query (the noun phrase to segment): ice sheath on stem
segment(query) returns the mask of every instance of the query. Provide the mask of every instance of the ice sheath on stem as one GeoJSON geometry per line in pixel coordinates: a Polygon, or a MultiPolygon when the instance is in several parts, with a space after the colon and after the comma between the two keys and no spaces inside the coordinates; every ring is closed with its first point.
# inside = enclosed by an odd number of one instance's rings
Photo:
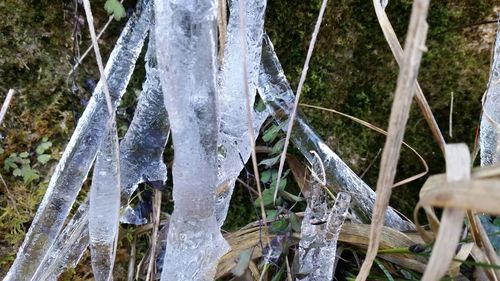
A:
{"type": "MultiPolygon", "coordinates": [[[[324,142],[301,116],[297,114],[294,129],[291,136],[291,140],[310,163],[313,163],[314,157],[309,151],[315,151],[322,160],[326,171],[326,181],[327,185],[332,187],[335,192],[345,191],[351,195],[353,202],[353,209],[358,216],[366,223],[370,222],[375,200],[375,192],[344,163],[324,142]]],[[[272,115],[278,123],[282,125],[283,130],[287,130],[287,123],[293,107],[295,97],[282,69],[271,42],[268,36],[264,35],[262,50],[261,65],[259,77],[259,85],[258,90],[261,97],[265,102],[272,115]]],[[[401,231],[410,230],[414,230],[414,225],[410,222],[403,220],[390,206],[387,210],[385,218],[385,225],[401,231]]]]}
{"type": "MultiPolygon", "coordinates": [[[[120,179],[122,190],[122,203],[124,210],[122,220],[126,223],[144,223],[144,218],[135,214],[128,204],[130,197],[138,184],[146,180],[153,181],[166,181],[166,167],[162,160],[163,151],[168,137],[169,127],[158,75],[156,63],[156,55],[154,49],[154,42],[150,37],[146,59],[146,79],[135,112],[134,117],[124,138],[120,143],[120,179]]],[[[59,236],[53,246],[48,252],[32,280],[55,280],[66,268],[74,267],[89,244],[88,221],[89,212],[87,203],[83,203],[59,236]]]]}
{"type": "MultiPolygon", "coordinates": [[[[230,15],[227,30],[226,43],[224,51],[224,63],[219,74],[220,96],[219,100],[221,116],[218,150],[219,155],[218,160],[219,173],[218,180],[218,187],[227,184],[227,188],[223,189],[217,194],[216,207],[216,218],[220,225],[224,224],[235,182],[246,162],[249,158],[252,150],[248,134],[246,108],[245,83],[247,83],[250,95],[250,104],[253,105],[255,101],[255,93],[257,87],[261,52],[266,0],[244,0],[246,10],[240,11],[240,0],[230,0],[230,15]],[[241,41],[241,32],[245,32],[247,50],[246,50],[248,61],[247,65],[248,81],[244,81],[243,45],[241,41]],[[240,16],[245,17],[245,26],[241,29],[240,22],[240,16]]],[[[269,114],[266,110],[253,112],[255,136],[258,136],[260,128],[269,114]]]]}
{"type": "MultiPolygon", "coordinates": [[[[4,280],[30,280],[59,233],[81,187],[86,178],[97,152],[98,147],[104,136],[108,115],[102,84],[99,82],[92,97],[79,122],[51,179],[45,195],[41,203],[29,230],[13,264],[4,280]]],[[[115,48],[111,54],[105,70],[115,107],[125,91],[148,29],[151,13],[151,6],[147,0],[143,0],[138,6],[136,13],[128,22],[116,44],[115,48]]]]}
{"type": "Polygon", "coordinates": [[[171,219],[161,280],[213,280],[219,258],[228,251],[228,245],[222,236],[215,215],[215,196],[217,181],[217,146],[219,126],[216,81],[217,0],[192,1],[188,0],[155,0],[155,37],[160,79],[170,123],[175,156],[173,166],[173,188],[174,209],[171,219]]]}

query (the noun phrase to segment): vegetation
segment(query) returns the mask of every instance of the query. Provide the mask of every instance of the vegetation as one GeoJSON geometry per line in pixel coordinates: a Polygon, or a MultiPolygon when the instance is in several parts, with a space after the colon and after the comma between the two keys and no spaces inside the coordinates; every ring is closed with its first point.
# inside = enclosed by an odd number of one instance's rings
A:
{"type": "MultiPolygon", "coordinates": [[[[82,52],[91,43],[84,23],[75,28],[75,21],[84,21],[83,11],[75,18],[74,3],[66,1],[27,1],[5,0],[0,2],[0,101],[9,88],[16,89],[16,94],[6,117],[0,128],[2,147],[0,159],[4,184],[0,184],[0,278],[5,274],[13,260],[43,195],[53,168],[89,98],[88,83],[98,77],[92,53],[79,67],[74,76],[68,76],[76,57],[71,34],[76,33],[81,40],[78,45],[82,52]]],[[[302,95],[304,103],[335,109],[367,121],[382,128],[386,128],[399,68],[393,58],[378,24],[371,1],[341,1],[329,3],[302,95]]],[[[481,99],[487,84],[492,43],[494,38],[495,24],[473,25],[480,22],[494,20],[499,6],[494,0],[479,1],[460,0],[456,1],[431,1],[427,46],[418,79],[447,141],[467,143],[472,150],[476,139],[481,107],[481,99]],[[452,93],[454,98],[453,129],[449,129],[450,101],[452,93]]],[[[284,1],[268,1],[266,29],[273,42],[292,87],[296,88],[321,0],[288,0],[284,1]]],[[[375,186],[379,168],[379,152],[386,138],[338,115],[303,107],[305,115],[331,147],[371,186],[375,186]]],[[[418,108],[413,106],[404,140],[422,154],[430,168],[430,174],[444,172],[444,161],[418,108]]],[[[283,137],[271,122],[266,126],[258,145],[268,148],[267,152],[260,154],[261,182],[269,188],[276,179],[276,159],[283,137]]],[[[234,232],[257,218],[254,203],[259,199],[240,184],[235,191],[225,229],[234,232]]],[[[410,217],[418,200],[419,189],[424,182],[424,178],[393,190],[391,205],[410,217]]],[[[390,1],[387,12],[402,43],[406,31],[412,0],[390,1]]],[[[123,135],[136,102],[136,93],[141,87],[143,73],[136,73],[121,106],[120,131],[123,135]]],[[[126,280],[130,244],[134,239],[133,229],[124,227],[117,257],[116,280],[126,280]]],[[[108,11],[117,19],[125,16],[116,1],[92,1],[97,28],[102,27],[108,19],[108,11]]],[[[396,179],[404,179],[424,169],[411,151],[403,149],[396,179]]],[[[295,204],[297,209],[303,209],[302,199],[294,197],[300,191],[291,174],[286,172],[286,191],[280,192],[281,206],[286,209],[295,204]]],[[[106,57],[125,22],[113,21],[100,40],[101,50],[106,57]]],[[[82,262],[80,267],[65,274],[62,280],[89,280],[89,262],[82,262]]],[[[270,227],[275,233],[296,230],[298,220],[293,216],[276,222],[270,227]]],[[[146,234],[137,237],[138,260],[145,255],[148,239],[146,234]]],[[[254,184],[251,173],[243,171],[241,180],[250,186],[254,184]]],[[[264,191],[263,203],[270,203],[274,191],[270,188],[264,191]]],[[[379,273],[384,278],[386,263],[378,262],[379,273]]],[[[124,1],[125,10],[134,7],[136,1],[124,1]]],[[[276,216],[276,210],[268,208],[268,217],[276,216]]],[[[401,276],[412,276],[412,271],[400,272],[401,276]]],[[[357,272],[341,272],[346,278],[357,272]]],[[[348,260],[349,268],[356,268],[348,260]]]]}

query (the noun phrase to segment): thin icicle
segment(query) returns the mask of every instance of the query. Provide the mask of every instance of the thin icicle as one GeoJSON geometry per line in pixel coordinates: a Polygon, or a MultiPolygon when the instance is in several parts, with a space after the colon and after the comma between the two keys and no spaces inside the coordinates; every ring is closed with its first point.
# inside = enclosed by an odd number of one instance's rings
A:
{"type": "Polygon", "coordinates": [[[217,0],[192,1],[188,0],[155,0],[155,37],[161,84],[163,89],[165,104],[169,117],[174,148],[173,179],[174,183],[173,196],[175,206],[170,222],[170,227],[167,240],[167,246],[161,280],[213,280],[219,258],[228,251],[228,245],[221,234],[215,216],[215,191],[217,183],[217,145],[219,126],[217,107],[216,72],[217,0]]]}
{"type": "MultiPolygon", "coordinates": [[[[51,179],[48,188],[30,228],[13,264],[4,280],[30,280],[32,276],[60,231],[68,214],[96,156],[98,146],[104,136],[108,114],[102,86],[100,82],[95,89],[94,94],[80,120],[51,179]]],[[[137,13],[130,19],[110,56],[105,71],[115,108],[124,92],[143,44],[149,25],[151,14],[151,7],[148,0],[143,0],[138,6],[137,13]]]]}
{"type": "Polygon", "coordinates": [[[138,186],[138,184],[148,181],[152,182],[157,181],[165,182],[167,178],[167,171],[166,166],[163,161],[163,153],[169,134],[169,128],[167,113],[164,105],[157,65],[154,40],[151,32],[149,39],[148,50],[146,54],[146,80],[137,106],[135,112],[134,117],[124,138],[120,144],[120,160],[122,180],[121,182],[123,190],[122,195],[122,204],[124,204],[124,211],[121,222],[131,224],[143,224],[147,222],[146,218],[136,213],[133,208],[129,205],[131,196],[138,186]]]}
{"type": "MultiPolygon", "coordinates": [[[[314,157],[309,151],[316,151],[322,160],[326,171],[326,180],[328,185],[333,187],[336,192],[344,191],[350,193],[354,203],[353,208],[357,215],[361,217],[364,222],[369,222],[373,210],[375,199],[375,192],[346,165],[324,142],[314,131],[298,113],[295,123],[294,129],[291,137],[292,141],[311,164],[314,157]]],[[[265,34],[262,50],[261,66],[259,80],[259,94],[265,102],[277,122],[283,125],[281,129],[286,130],[286,126],[287,118],[292,110],[295,97],[286,78],[279,61],[275,53],[271,41],[265,34]]],[[[385,219],[385,225],[400,230],[409,230],[414,229],[414,225],[404,220],[390,207],[387,211],[385,219]]]]}
{"type": "Polygon", "coordinates": [[[94,276],[97,281],[104,280],[112,280],[112,273],[114,264],[119,224],[120,194],[120,179],[118,155],[118,137],[113,116],[108,125],[108,129],[105,137],[100,146],[95,164],[90,192],[89,209],[89,234],[90,240],[91,260],[94,276]]]}
{"type": "MultiPolygon", "coordinates": [[[[241,37],[239,0],[230,0],[230,15],[227,30],[227,39],[224,52],[224,64],[220,73],[220,97],[219,101],[221,114],[221,121],[219,139],[219,151],[218,164],[219,168],[218,181],[218,186],[229,183],[226,189],[217,195],[216,208],[216,218],[220,225],[224,224],[233,190],[235,181],[252,152],[247,127],[247,117],[245,113],[246,97],[244,91],[243,70],[243,49],[241,37]]],[[[248,87],[250,95],[250,105],[254,104],[259,71],[266,0],[245,0],[245,25],[244,30],[246,34],[248,63],[248,87]]],[[[254,111],[254,128],[256,137],[269,113],[265,110],[261,112],[254,111]]]]}
{"type": "Polygon", "coordinates": [[[81,204],[72,218],[58,237],[53,246],[49,249],[47,254],[35,274],[32,280],[38,280],[55,281],[59,275],[63,273],[66,269],[75,267],[89,244],[88,225],[88,200],[87,200],[81,204]]]}
{"type": "MultiPolygon", "coordinates": [[[[124,138],[120,144],[120,177],[122,189],[123,207],[128,206],[127,202],[138,184],[146,179],[150,181],[166,181],[166,167],[162,160],[162,154],[167,139],[169,128],[161,90],[155,61],[154,42],[150,39],[146,56],[146,78],[132,122],[124,138]]],[[[55,280],[67,268],[74,267],[89,244],[88,223],[88,203],[81,205],[77,212],[59,236],[53,246],[48,252],[33,280],[55,280]]],[[[122,218],[125,223],[144,222],[144,218],[137,216],[127,211],[131,207],[127,207],[122,218]]]]}

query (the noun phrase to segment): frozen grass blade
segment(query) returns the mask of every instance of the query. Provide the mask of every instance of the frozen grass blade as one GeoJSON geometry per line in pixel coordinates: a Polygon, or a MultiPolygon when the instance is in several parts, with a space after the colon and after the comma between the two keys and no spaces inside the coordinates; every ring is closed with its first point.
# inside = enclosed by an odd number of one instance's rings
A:
{"type": "Polygon", "coordinates": [[[366,280],[378,251],[380,238],[380,232],[384,223],[384,215],[387,209],[396,172],[396,169],[406,124],[408,119],[411,103],[414,93],[414,89],[423,51],[425,50],[425,40],[427,33],[428,26],[426,22],[426,18],[429,5],[429,0],[416,0],[413,4],[411,17],[406,40],[404,56],[404,62],[401,68],[398,78],[397,85],[389,122],[388,133],[383,152],[380,167],[379,177],[377,183],[377,196],[371,226],[370,241],[365,260],[356,279],[358,281],[366,280]]]}

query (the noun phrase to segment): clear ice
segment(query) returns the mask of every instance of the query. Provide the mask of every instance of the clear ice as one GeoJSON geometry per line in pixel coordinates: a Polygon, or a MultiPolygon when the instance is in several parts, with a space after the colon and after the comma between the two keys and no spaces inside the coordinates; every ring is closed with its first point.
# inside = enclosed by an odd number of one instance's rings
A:
{"type": "MultiPolygon", "coordinates": [[[[4,280],[30,280],[59,233],[96,156],[98,147],[105,134],[108,115],[102,84],[99,83],[77,126],[51,179],[45,195],[39,207],[24,241],[18,252],[17,257],[4,280]]],[[[138,5],[136,12],[131,18],[124,29],[113,50],[106,66],[105,72],[115,108],[125,90],[134,68],[137,59],[142,48],[143,42],[149,28],[152,8],[148,0],[142,0],[138,5]]]]}
{"type": "MultiPolygon", "coordinates": [[[[246,6],[244,18],[245,24],[244,28],[246,43],[248,81],[244,81],[243,46],[241,41],[240,4],[238,0],[230,0],[229,22],[227,28],[227,36],[224,54],[224,63],[219,74],[219,80],[220,90],[219,101],[221,116],[218,151],[219,151],[218,163],[219,169],[218,186],[226,186],[217,194],[216,207],[216,217],[220,226],[224,223],[233,191],[235,182],[251,153],[251,148],[247,123],[245,85],[244,83],[248,83],[250,98],[250,104],[254,105],[259,71],[266,0],[243,0],[246,6]]],[[[258,136],[260,128],[269,114],[266,110],[261,112],[253,111],[254,135],[258,136]]]]}
{"type": "MultiPolygon", "coordinates": [[[[497,26],[496,40],[495,41],[493,56],[493,60],[490,71],[490,76],[483,106],[483,112],[480,127],[480,138],[479,138],[481,162],[481,166],[487,166],[500,163],[500,21],[497,26]]],[[[500,231],[500,227],[492,223],[490,215],[480,215],[481,221],[497,253],[500,254],[500,238],[498,234],[500,231]]]]}
{"type": "Polygon", "coordinates": [[[219,258],[228,251],[228,245],[222,236],[215,215],[215,195],[217,183],[217,148],[219,125],[216,77],[217,0],[192,1],[188,0],[155,0],[155,38],[159,70],[165,105],[169,118],[175,156],[173,166],[173,190],[174,210],[171,217],[161,280],[213,280],[219,258]]]}
{"type": "Polygon", "coordinates": [[[91,257],[91,262],[95,280],[100,281],[112,280],[112,273],[114,264],[119,225],[120,197],[120,183],[118,141],[115,118],[111,117],[105,137],[99,148],[93,172],[92,183],[90,190],[89,209],[88,219],[91,257]]]}
{"type": "MultiPolygon", "coordinates": [[[[310,151],[315,151],[322,160],[326,173],[326,183],[333,188],[335,192],[347,192],[352,196],[353,202],[353,209],[360,218],[366,223],[370,222],[376,195],[374,191],[345,164],[325,143],[299,113],[296,116],[294,129],[290,139],[310,163],[313,163],[314,157],[310,151]]],[[[287,123],[293,107],[295,97],[276,55],[269,37],[265,33],[263,41],[260,73],[258,90],[261,97],[277,122],[282,125],[282,130],[287,131],[287,123]]],[[[387,210],[385,218],[385,225],[402,231],[414,229],[414,225],[402,219],[390,206],[387,210]]]]}
{"type": "Polygon", "coordinates": [[[149,38],[148,49],[146,55],[146,80],[135,111],[134,117],[123,139],[120,144],[120,165],[122,178],[121,182],[122,186],[122,202],[124,210],[121,220],[123,223],[134,224],[143,224],[147,222],[145,218],[135,213],[133,208],[129,205],[131,196],[138,186],[138,184],[148,181],[160,181],[165,182],[167,179],[167,171],[166,166],[163,161],[163,153],[167,142],[170,126],[169,128],[167,113],[164,104],[163,99],[157,66],[153,30],[149,38]]]}

